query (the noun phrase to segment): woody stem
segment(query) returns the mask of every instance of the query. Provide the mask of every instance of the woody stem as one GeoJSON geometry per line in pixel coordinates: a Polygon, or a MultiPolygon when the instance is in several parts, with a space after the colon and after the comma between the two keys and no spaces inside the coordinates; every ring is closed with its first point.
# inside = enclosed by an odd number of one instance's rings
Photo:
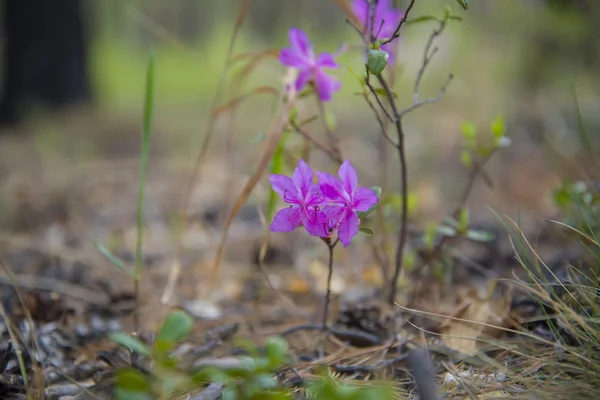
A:
{"type": "Polygon", "coordinates": [[[323,315],[322,324],[322,330],[327,330],[328,309],[329,307],[331,292],[331,285],[333,270],[333,252],[335,247],[339,241],[339,237],[335,242],[331,242],[330,238],[323,238],[324,242],[327,244],[329,251],[329,255],[328,274],[326,295],[325,299],[323,315]]]}

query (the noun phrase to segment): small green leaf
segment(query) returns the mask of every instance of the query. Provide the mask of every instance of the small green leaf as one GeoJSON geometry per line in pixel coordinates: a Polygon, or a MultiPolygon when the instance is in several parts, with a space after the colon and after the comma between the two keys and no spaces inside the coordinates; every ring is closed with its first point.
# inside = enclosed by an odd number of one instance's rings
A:
{"type": "Polygon", "coordinates": [[[375,232],[370,228],[364,227],[360,227],[358,231],[367,236],[374,236],[375,234],[375,232]]]}
{"type": "Polygon", "coordinates": [[[132,352],[147,356],[150,355],[150,351],[149,347],[142,342],[140,340],[122,332],[111,332],[108,336],[110,340],[126,348],[132,352]]]}
{"type": "MultiPolygon", "coordinates": [[[[383,96],[387,98],[387,92],[382,88],[375,88],[375,90],[374,90],[378,95],[383,96]]],[[[391,92],[391,93],[394,98],[398,98],[398,94],[396,92],[392,91],[391,92]]]]}
{"type": "Polygon", "coordinates": [[[370,49],[367,54],[367,68],[371,74],[376,75],[380,75],[387,65],[389,57],[389,55],[386,51],[379,49],[370,49]]]}
{"type": "Polygon", "coordinates": [[[426,229],[424,233],[424,241],[427,248],[429,249],[433,248],[434,243],[437,232],[437,226],[434,224],[430,224],[426,229]]]}
{"type": "Polygon", "coordinates": [[[423,15],[425,16],[420,16],[406,21],[406,23],[407,25],[417,23],[428,21],[436,21],[441,22],[440,19],[434,16],[428,15],[423,15]]]}
{"type": "Polygon", "coordinates": [[[468,8],[468,0],[457,0],[457,2],[461,5],[464,10],[467,10],[468,8]]]}
{"type": "Polygon", "coordinates": [[[472,158],[471,153],[469,150],[465,149],[460,152],[461,161],[463,164],[464,165],[469,168],[472,167],[472,158]]]}
{"type": "Polygon", "coordinates": [[[285,363],[288,346],[287,342],[283,338],[277,337],[270,337],[266,345],[266,352],[270,362],[273,369],[277,369],[283,364],[285,363]]]}
{"type": "Polygon", "coordinates": [[[127,368],[118,372],[117,379],[117,385],[119,389],[134,392],[148,392],[151,390],[151,386],[149,382],[147,377],[139,371],[135,369],[131,368],[127,368]]]}
{"type": "Polygon", "coordinates": [[[374,191],[377,197],[380,198],[381,196],[382,191],[381,187],[377,186],[373,186],[369,188],[374,191]]]}
{"type": "Polygon", "coordinates": [[[443,225],[441,225],[436,228],[438,234],[449,237],[453,237],[457,235],[457,232],[455,228],[449,226],[443,225]]]}
{"type": "Polygon", "coordinates": [[[250,138],[249,141],[252,143],[259,143],[265,140],[266,136],[266,132],[262,131],[264,132],[260,132],[250,138]]]}
{"type": "Polygon", "coordinates": [[[457,228],[461,225],[460,224],[456,219],[451,216],[447,216],[443,219],[443,223],[450,226],[457,228]]]}
{"type": "Polygon", "coordinates": [[[501,138],[505,135],[505,121],[503,116],[499,116],[492,122],[491,129],[493,135],[497,140],[501,138]]]}
{"type": "Polygon", "coordinates": [[[476,127],[473,123],[469,122],[463,122],[461,125],[461,129],[464,137],[467,143],[468,147],[472,148],[476,147],[475,146],[476,131],[477,131],[476,127]]]}
{"type": "Polygon", "coordinates": [[[308,118],[300,122],[300,123],[297,125],[301,127],[311,122],[315,121],[318,117],[318,115],[314,115],[314,116],[308,118]]]}
{"type": "Polygon", "coordinates": [[[494,240],[495,239],[495,235],[493,233],[485,231],[479,230],[468,230],[466,233],[466,237],[471,240],[479,242],[489,242],[494,240]]]}
{"type": "Polygon", "coordinates": [[[122,389],[117,387],[115,390],[115,396],[117,400],[155,400],[154,396],[150,393],[133,391],[129,390],[122,389]]]}
{"type": "Polygon", "coordinates": [[[460,224],[459,226],[459,230],[464,231],[468,228],[469,222],[469,214],[468,209],[464,208],[463,208],[460,213],[459,220],[460,224]]]}
{"type": "Polygon", "coordinates": [[[447,21],[451,16],[451,8],[448,6],[446,6],[445,9],[444,21],[447,21]]]}
{"type": "Polygon", "coordinates": [[[93,244],[102,254],[106,257],[119,269],[123,272],[130,276],[131,278],[135,278],[135,275],[131,268],[127,267],[121,259],[115,255],[106,247],[98,242],[94,241],[93,244]]]}
{"type": "Polygon", "coordinates": [[[156,337],[156,341],[163,341],[168,343],[175,344],[186,336],[192,330],[193,324],[193,318],[186,312],[182,310],[177,310],[170,313],[165,319],[161,328],[156,337]]]}
{"type": "MultiPolygon", "coordinates": [[[[357,212],[359,219],[361,219],[365,218],[373,212],[376,208],[379,203],[380,202],[378,202],[365,212],[357,212]]],[[[381,188],[377,186],[370,187],[375,193],[379,200],[381,198],[381,194],[382,190],[381,188]]]]}

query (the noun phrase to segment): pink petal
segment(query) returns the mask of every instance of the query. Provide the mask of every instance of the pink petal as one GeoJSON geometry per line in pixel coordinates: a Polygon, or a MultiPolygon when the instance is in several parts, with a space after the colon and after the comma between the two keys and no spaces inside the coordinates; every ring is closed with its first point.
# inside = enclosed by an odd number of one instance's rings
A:
{"type": "Polygon", "coordinates": [[[356,213],[352,211],[347,213],[346,217],[339,226],[338,231],[338,236],[340,240],[344,245],[345,248],[350,244],[353,237],[358,233],[359,225],[359,221],[358,217],[356,213]]]}
{"type": "Polygon", "coordinates": [[[330,233],[334,230],[338,228],[338,224],[340,220],[343,216],[343,214],[346,208],[338,205],[329,205],[324,207],[322,211],[326,218],[327,228],[330,233]]]}
{"type": "Polygon", "coordinates": [[[280,195],[283,200],[289,203],[288,199],[295,203],[299,203],[302,199],[299,195],[298,190],[294,184],[291,178],[283,175],[275,174],[269,175],[270,182],[274,191],[280,195]]]}
{"type": "Polygon", "coordinates": [[[342,204],[350,200],[342,185],[338,179],[332,175],[327,173],[321,172],[317,172],[318,177],[320,186],[322,192],[329,200],[333,202],[342,204]]]}
{"type": "Polygon", "coordinates": [[[334,59],[333,55],[332,55],[328,53],[321,53],[317,58],[316,63],[319,67],[330,68],[337,68],[338,66],[337,62],[334,59]]]}
{"type": "Polygon", "coordinates": [[[321,211],[313,209],[309,209],[309,214],[305,213],[303,217],[303,224],[308,233],[314,236],[322,237],[326,237],[330,235],[327,229],[327,218],[325,214],[321,211]]]}
{"type": "Polygon", "coordinates": [[[353,210],[358,211],[364,212],[368,210],[378,202],[378,197],[372,189],[364,187],[360,187],[355,191],[353,199],[353,210]]]}
{"type": "Polygon", "coordinates": [[[296,168],[292,176],[293,184],[294,182],[295,187],[299,189],[303,199],[305,199],[307,194],[313,186],[313,171],[303,159],[300,159],[296,168]]]}
{"type": "Polygon", "coordinates": [[[365,0],[354,0],[352,3],[352,10],[356,17],[359,22],[363,25],[365,24],[367,18],[368,2],[365,0]]]}
{"type": "Polygon", "coordinates": [[[292,47],[296,52],[306,60],[310,60],[314,57],[313,53],[312,46],[308,37],[301,29],[294,27],[289,30],[289,40],[292,47]]]}
{"type": "Polygon", "coordinates": [[[358,179],[356,171],[352,166],[349,160],[347,160],[339,167],[338,174],[341,180],[343,186],[346,191],[351,194],[356,190],[358,183],[358,179]]]}
{"type": "Polygon", "coordinates": [[[279,210],[275,215],[272,223],[269,229],[274,232],[290,232],[292,231],[301,224],[301,213],[299,207],[290,207],[279,210]]]}
{"type": "Polygon", "coordinates": [[[316,88],[320,99],[325,102],[331,100],[333,92],[338,91],[341,87],[341,83],[319,69],[316,71],[315,82],[316,88]]]}
{"type": "Polygon", "coordinates": [[[312,77],[312,70],[310,69],[305,69],[300,71],[296,80],[295,84],[295,88],[297,92],[301,91],[312,77]]]}
{"type": "Polygon", "coordinates": [[[308,64],[304,57],[295,50],[291,48],[285,48],[280,51],[279,59],[282,64],[289,67],[300,68],[305,68],[308,64]]]}

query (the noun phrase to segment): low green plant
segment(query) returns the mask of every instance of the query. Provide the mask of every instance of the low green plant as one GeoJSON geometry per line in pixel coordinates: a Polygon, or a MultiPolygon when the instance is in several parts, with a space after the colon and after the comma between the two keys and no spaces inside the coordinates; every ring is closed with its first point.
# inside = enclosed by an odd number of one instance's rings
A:
{"type": "MultiPolygon", "coordinates": [[[[292,360],[289,355],[287,342],[279,337],[269,337],[263,349],[248,341],[239,342],[246,354],[238,358],[237,362],[226,367],[208,366],[195,368],[186,366],[185,362],[174,351],[179,343],[191,332],[193,325],[193,318],[184,311],[178,310],[169,314],[163,322],[152,345],[148,345],[134,336],[121,332],[115,332],[110,335],[110,339],[128,350],[136,357],[149,361],[148,371],[134,366],[118,369],[115,397],[120,400],[151,400],[172,398],[201,390],[209,383],[222,385],[222,400],[292,399],[295,388],[284,386],[278,378],[278,374],[292,360]]],[[[322,367],[316,378],[307,380],[306,393],[316,399],[348,400],[375,399],[386,399],[392,396],[391,386],[382,385],[364,386],[336,379],[329,374],[327,367],[322,367]]]]}

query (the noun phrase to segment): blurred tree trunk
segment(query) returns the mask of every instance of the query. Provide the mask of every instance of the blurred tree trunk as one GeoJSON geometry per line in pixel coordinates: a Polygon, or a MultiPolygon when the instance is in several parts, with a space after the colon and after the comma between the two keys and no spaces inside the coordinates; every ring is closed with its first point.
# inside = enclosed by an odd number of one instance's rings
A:
{"type": "Polygon", "coordinates": [[[82,0],[4,0],[2,5],[3,37],[4,41],[3,52],[2,85],[0,101],[0,124],[11,124],[19,121],[32,104],[40,103],[51,109],[55,109],[89,100],[91,96],[89,78],[87,68],[87,38],[84,31],[82,0]]]}

